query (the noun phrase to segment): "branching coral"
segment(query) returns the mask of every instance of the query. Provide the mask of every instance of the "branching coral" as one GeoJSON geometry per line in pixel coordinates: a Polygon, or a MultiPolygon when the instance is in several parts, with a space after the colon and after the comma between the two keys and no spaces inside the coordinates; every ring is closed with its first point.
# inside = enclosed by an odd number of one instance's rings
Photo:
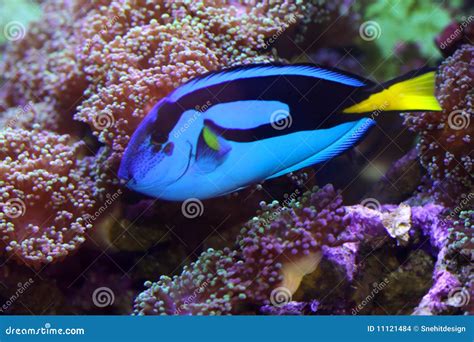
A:
{"type": "Polygon", "coordinates": [[[88,227],[83,216],[92,211],[94,204],[92,180],[89,176],[89,163],[87,159],[79,160],[82,143],[72,143],[67,135],[58,135],[44,131],[32,131],[7,129],[0,133],[0,188],[2,207],[0,214],[0,234],[7,253],[28,265],[37,266],[59,260],[76,249],[84,240],[84,235],[88,227]]]}
{"type": "Polygon", "coordinates": [[[447,183],[451,187],[450,191],[458,193],[450,194],[454,198],[473,186],[472,178],[473,162],[472,138],[474,133],[474,126],[471,121],[474,114],[474,45],[465,45],[443,63],[440,69],[437,81],[438,95],[443,111],[437,112],[414,113],[405,115],[405,123],[412,130],[420,133],[420,140],[418,146],[421,164],[428,170],[429,178],[435,181],[435,188],[441,187],[442,183],[447,183]]]}

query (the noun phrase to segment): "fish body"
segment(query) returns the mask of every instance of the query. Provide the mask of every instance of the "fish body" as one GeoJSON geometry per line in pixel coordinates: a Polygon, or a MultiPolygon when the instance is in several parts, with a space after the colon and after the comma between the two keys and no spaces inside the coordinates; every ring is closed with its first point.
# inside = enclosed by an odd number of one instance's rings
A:
{"type": "Polygon", "coordinates": [[[253,184],[289,173],[330,159],[342,153],[359,142],[376,122],[369,116],[372,111],[388,112],[394,111],[441,110],[434,96],[434,72],[425,70],[409,74],[379,86],[366,79],[337,70],[310,65],[275,65],[265,64],[243,66],[210,73],[192,80],[176,89],[156,104],[135,131],[124,154],[119,171],[119,177],[128,181],[128,187],[150,196],[168,200],[181,201],[190,198],[204,199],[221,196],[253,184]]]}

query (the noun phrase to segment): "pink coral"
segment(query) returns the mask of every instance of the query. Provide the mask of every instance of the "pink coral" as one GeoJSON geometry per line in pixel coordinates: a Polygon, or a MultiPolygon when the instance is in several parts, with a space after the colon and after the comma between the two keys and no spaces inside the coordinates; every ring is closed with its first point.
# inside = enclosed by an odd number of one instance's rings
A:
{"type": "Polygon", "coordinates": [[[89,177],[89,159],[79,160],[82,143],[74,142],[66,135],[58,135],[44,131],[32,131],[8,129],[0,133],[0,188],[2,207],[0,214],[0,234],[7,253],[28,265],[37,266],[59,260],[73,251],[84,241],[86,230],[90,227],[85,224],[84,216],[92,211],[94,204],[93,189],[94,185],[89,177]]]}
{"type": "MultiPolygon", "coordinates": [[[[375,281],[374,277],[383,277],[384,291],[376,300],[387,305],[387,310],[421,313],[427,310],[437,313],[443,312],[453,305],[447,295],[459,286],[470,283],[468,258],[459,254],[459,250],[469,250],[472,214],[460,214],[464,222],[457,224],[464,227],[463,245],[455,237],[461,231],[449,229],[442,219],[445,208],[439,205],[429,204],[423,206],[387,205],[374,209],[359,205],[343,207],[341,196],[329,185],[317,191],[304,194],[299,201],[285,202],[283,206],[276,203],[264,204],[262,212],[246,224],[236,242],[236,249],[209,250],[201,254],[197,261],[185,267],[181,274],[172,278],[163,275],[157,283],[146,282],[147,289],[135,299],[134,314],[142,315],[159,314],[250,314],[258,312],[270,314],[313,314],[317,312],[357,313],[364,308],[354,301],[366,299],[366,291],[375,281]],[[447,288],[440,288],[439,275],[449,269],[453,280],[447,288]],[[322,260],[323,270],[315,269],[319,262],[318,255],[322,260]],[[404,251],[410,255],[399,260],[400,251],[404,251]],[[430,289],[430,279],[432,274],[436,284],[430,289]],[[431,255],[420,249],[420,244],[424,245],[431,255]],[[435,267],[432,257],[438,259],[435,267]],[[413,301],[407,306],[407,297],[413,301]],[[458,277],[459,268],[464,269],[458,277]]],[[[468,303],[461,303],[456,309],[466,311],[468,303]]]]}
{"type": "Polygon", "coordinates": [[[57,132],[61,131],[65,132],[70,129],[71,123],[68,123],[68,128],[65,127],[65,122],[60,120],[60,114],[57,112],[52,104],[47,102],[36,103],[30,102],[22,106],[12,107],[4,111],[0,117],[0,128],[4,129],[9,128],[20,128],[30,130],[34,128],[37,129],[49,129],[57,132]]]}
{"type": "Polygon", "coordinates": [[[0,70],[6,82],[4,91],[1,97],[6,106],[23,106],[31,102],[49,102],[59,111],[70,116],[73,114],[75,102],[79,100],[86,86],[85,78],[81,69],[81,65],[76,57],[76,45],[79,39],[75,34],[75,27],[81,23],[80,13],[84,13],[74,9],[70,1],[66,2],[57,0],[44,3],[44,16],[42,20],[31,24],[28,28],[26,38],[7,46],[5,59],[0,66],[0,70]]]}
{"type": "Polygon", "coordinates": [[[205,72],[240,63],[270,61],[271,57],[257,53],[263,43],[261,38],[275,33],[289,16],[300,14],[304,7],[299,8],[292,2],[283,1],[272,4],[245,5],[216,1],[183,3],[179,2],[165,2],[157,4],[141,4],[137,6],[124,6],[120,1],[112,1],[110,5],[97,10],[84,21],[84,39],[79,48],[79,59],[83,62],[89,85],[75,119],[88,123],[101,142],[111,146],[113,160],[118,160],[136,126],[156,102],[182,83],[205,72]]]}
{"type": "MultiPolygon", "coordinates": [[[[288,23],[296,23],[306,9],[306,5],[297,5],[296,1],[283,0],[270,3],[253,3],[215,0],[202,2],[191,2],[103,0],[91,2],[79,0],[65,2],[54,0],[44,4],[44,20],[33,24],[22,41],[8,47],[5,60],[0,69],[7,82],[0,96],[6,105],[3,109],[39,102],[49,103],[55,111],[62,114],[57,120],[69,122],[72,115],[78,120],[87,123],[100,141],[110,147],[111,162],[118,163],[121,154],[136,126],[156,102],[176,87],[197,75],[227,66],[249,62],[260,62],[274,60],[269,53],[262,53],[265,38],[274,34],[288,23]]],[[[55,130],[57,123],[48,124],[50,130],[55,130]]]]}
{"type": "Polygon", "coordinates": [[[103,195],[105,185],[117,184],[115,170],[130,136],[138,124],[156,102],[176,87],[198,74],[239,63],[269,61],[274,59],[269,52],[262,52],[265,37],[274,34],[286,23],[301,17],[307,7],[298,5],[296,1],[281,1],[259,3],[212,0],[199,2],[104,0],[91,1],[77,0],[66,1],[52,0],[44,2],[42,20],[32,24],[23,39],[7,46],[0,68],[5,83],[0,92],[0,124],[5,128],[14,128],[3,133],[5,148],[13,155],[22,157],[29,166],[22,169],[11,159],[3,159],[2,177],[6,195],[15,196],[27,202],[28,212],[24,217],[12,219],[1,217],[8,251],[31,265],[52,260],[65,255],[82,241],[86,226],[80,219],[93,205],[93,195],[103,195]],[[58,134],[66,134],[83,139],[88,148],[87,152],[96,152],[96,157],[80,160],[80,143],[71,143],[69,138],[58,134]],[[40,222],[29,222],[34,212],[42,219],[47,213],[56,219],[44,225],[47,229],[39,229],[40,222]],[[43,157],[45,162],[58,159],[62,163],[51,169],[40,163],[43,157]],[[88,135],[89,130],[98,137],[99,142],[105,145],[101,149],[88,135]],[[64,177],[73,184],[69,188],[59,186],[64,177]],[[19,149],[14,146],[16,138],[23,143],[19,149]],[[57,199],[49,200],[51,194],[61,194],[57,199]],[[48,210],[40,211],[41,204],[47,206],[48,210]],[[36,154],[33,161],[29,159],[34,150],[36,154]],[[27,174],[28,182],[21,181],[27,174]],[[27,133],[20,129],[35,130],[27,133]]]}

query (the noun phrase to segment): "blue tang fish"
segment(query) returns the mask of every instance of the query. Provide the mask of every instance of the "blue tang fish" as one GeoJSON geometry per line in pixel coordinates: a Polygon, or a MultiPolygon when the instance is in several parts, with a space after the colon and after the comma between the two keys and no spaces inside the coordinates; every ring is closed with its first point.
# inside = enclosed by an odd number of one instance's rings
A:
{"type": "Polygon", "coordinates": [[[206,199],[224,195],[254,184],[273,178],[331,159],[357,144],[374,124],[371,113],[407,111],[437,111],[442,110],[434,95],[435,71],[426,69],[415,71],[383,84],[377,84],[364,78],[334,69],[305,64],[291,65],[257,64],[236,67],[206,74],[190,81],[177,88],[156,104],[136,129],[124,153],[119,170],[119,177],[127,181],[127,186],[135,191],[164,200],[180,201],[190,198],[206,199]]]}

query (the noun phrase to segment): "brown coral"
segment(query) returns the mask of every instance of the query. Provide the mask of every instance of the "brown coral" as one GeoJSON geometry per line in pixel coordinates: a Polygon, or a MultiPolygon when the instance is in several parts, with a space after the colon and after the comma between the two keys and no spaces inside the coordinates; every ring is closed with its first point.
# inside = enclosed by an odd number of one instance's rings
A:
{"type": "Polygon", "coordinates": [[[93,191],[94,185],[89,177],[89,159],[77,160],[80,155],[82,143],[71,142],[69,136],[45,132],[8,129],[0,133],[0,188],[2,207],[0,214],[0,234],[7,253],[29,265],[35,266],[56,261],[76,249],[84,240],[84,235],[88,227],[84,220],[84,216],[92,211],[94,204],[93,191]]]}
{"type": "Polygon", "coordinates": [[[421,163],[428,171],[430,178],[436,182],[442,183],[446,180],[448,184],[463,184],[468,190],[472,185],[473,159],[472,140],[474,132],[474,125],[470,122],[474,113],[474,45],[465,45],[443,63],[439,71],[437,82],[437,95],[443,110],[442,112],[430,112],[406,114],[405,123],[411,129],[421,135],[418,145],[421,163]]]}

